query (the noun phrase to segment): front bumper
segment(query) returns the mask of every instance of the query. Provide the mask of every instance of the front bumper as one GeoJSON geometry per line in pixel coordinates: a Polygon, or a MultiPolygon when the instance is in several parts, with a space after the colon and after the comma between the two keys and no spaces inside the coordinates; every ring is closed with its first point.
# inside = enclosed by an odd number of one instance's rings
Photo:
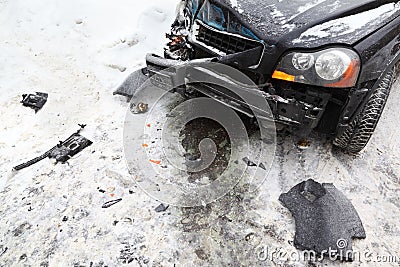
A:
{"type": "MultiPolygon", "coordinates": [[[[273,114],[273,119],[275,122],[286,126],[288,130],[301,136],[306,136],[314,129],[318,126],[323,116],[328,104],[332,97],[332,93],[322,90],[315,90],[315,88],[293,88],[287,84],[282,83],[270,84],[268,90],[261,88],[247,87],[240,83],[236,83],[239,88],[249,94],[256,93],[265,98],[273,114]]],[[[218,86],[215,84],[223,84],[228,77],[215,73],[210,78],[210,74],[197,67],[190,68],[190,61],[186,62],[162,58],[154,55],[146,55],[148,76],[152,77],[152,83],[159,87],[169,90],[171,88],[180,93],[185,94],[194,90],[214,99],[248,116],[253,117],[262,115],[263,111],[259,110],[259,114],[254,114],[254,107],[250,107],[244,100],[233,94],[228,90],[222,86],[218,86]],[[197,83],[198,76],[208,80],[213,79],[211,84],[197,83]],[[180,68],[183,64],[189,67],[180,68]]],[[[232,83],[237,81],[231,79],[232,83]]],[[[271,119],[266,116],[265,119],[271,119]]]]}

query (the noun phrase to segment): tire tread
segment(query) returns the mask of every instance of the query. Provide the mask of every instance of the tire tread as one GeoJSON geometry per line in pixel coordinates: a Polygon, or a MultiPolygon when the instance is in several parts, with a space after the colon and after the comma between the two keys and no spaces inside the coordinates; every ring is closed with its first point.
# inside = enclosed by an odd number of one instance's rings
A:
{"type": "Polygon", "coordinates": [[[390,70],[385,76],[375,91],[370,97],[366,105],[363,110],[349,125],[342,135],[336,137],[334,141],[334,145],[341,148],[345,151],[352,154],[356,154],[360,152],[365,148],[372,136],[372,135],[376,128],[385,106],[388,98],[393,81],[394,75],[394,70],[390,70]]]}

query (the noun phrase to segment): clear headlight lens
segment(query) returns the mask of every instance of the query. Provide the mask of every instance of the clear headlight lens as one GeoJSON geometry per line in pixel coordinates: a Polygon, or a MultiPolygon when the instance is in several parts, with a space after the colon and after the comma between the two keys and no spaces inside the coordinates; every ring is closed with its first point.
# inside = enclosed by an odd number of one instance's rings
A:
{"type": "Polygon", "coordinates": [[[314,56],[311,54],[300,53],[296,53],[293,55],[292,62],[294,67],[298,70],[307,70],[313,67],[315,60],[314,56]]]}
{"type": "Polygon", "coordinates": [[[319,86],[345,88],[355,86],[357,81],[360,69],[360,59],[357,53],[350,49],[344,48],[331,48],[325,50],[309,53],[289,53],[282,58],[273,75],[273,78],[283,80],[314,85],[319,86]]]}
{"type": "Polygon", "coordinates": [[[341,77],[345,72],[351,63],[351,58],[343,52],[339,51],[328,52],[323,54],[319,56],[315,64],[315,68],[316,72],[322,79],[332,81],[330,80],[335,80],[341,77]]]}

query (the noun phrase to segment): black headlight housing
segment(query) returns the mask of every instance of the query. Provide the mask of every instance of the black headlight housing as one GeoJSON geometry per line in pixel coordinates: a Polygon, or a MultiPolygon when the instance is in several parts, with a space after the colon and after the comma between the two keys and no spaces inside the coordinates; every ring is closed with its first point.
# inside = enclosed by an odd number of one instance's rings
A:
{"type": "Polygon", "coordinates": [[[360,57],[356,52],[348,48],[336,47],[338,48],[330,48],[314,52],[291,52],[282,57],[272,77],[276,79],[324,87],[341,88],[348,88],[353,87],[356,85],[360,71],[360,57]]]}

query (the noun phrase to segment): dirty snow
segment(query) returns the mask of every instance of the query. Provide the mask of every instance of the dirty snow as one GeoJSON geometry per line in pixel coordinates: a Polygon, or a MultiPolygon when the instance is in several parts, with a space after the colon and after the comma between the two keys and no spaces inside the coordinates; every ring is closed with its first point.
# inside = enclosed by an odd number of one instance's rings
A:
{"type": "MultiPolygon", "coordinates": [[[[121,0],[117,1],[95,0],[80,1],[42,0],[2,0],[0,4],[0,117],[0,176],[0,265],[67,266],[120,266],[128,263],[134,266],[175,266],[279,265],[261,261],[257,257],[257,248],[263,246],[289,253],[297,252],[291,244],[295,229],[293,217],[277,200],[280,194],[305,179],[313,178],[320,182],[333,182],[352,202],[360,214],[367,233],[367,239],[354,242],[354,249],[363,252],[369,251],[376,255],[399,255],[400,225],[398,215],[400,204],[400,136],[398,104],[400,97],[400,83],[396,82],[383,118],[369,147],[358,157],[346,156],[332,149],[329,141],[317,136],[310,137],[311,147],[305,150],[297,149],[295,137],[283,135],[279,137],[277,156],[267,182],[254,194],[248,195],[242,186],[216,203],[205,207],[186,209],[171,207],[164,213],[158,213],[154,210],[160,203],[141,191],[128,173],[124,158],[122,134],[127,105],[124,98],[112,96],[112,89],[131,71],[143,66],[145,52],[162,52],[163,37],[173,18],[177,0],[151,0],[144,2],[121,0]],[[82,133],[95,143],[64,165],[55,165],[48,159],[18,173],[12,173],[11,168],[42,153],[77,130],[79,122],[89,125],[82,133]],[[22,93],[40,91],[49,93],[49,100],[43,109],[36,114],[19,103],[22,93]],[[107,209],[100,208],[105,202],[120,198],[124,200],[107,209]]],[[[303,266],[308,263],[285,260],[280,265],[303,266]]],[[[335,266],[359,266],[357,262],[351,264],[334,263],[335,266]]]]}

